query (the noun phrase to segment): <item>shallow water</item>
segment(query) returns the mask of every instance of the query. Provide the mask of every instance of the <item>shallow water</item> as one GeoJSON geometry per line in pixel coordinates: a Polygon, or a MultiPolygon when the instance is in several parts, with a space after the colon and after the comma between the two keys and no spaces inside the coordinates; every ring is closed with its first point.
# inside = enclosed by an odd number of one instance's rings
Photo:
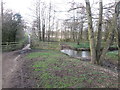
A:
{"type": "Polygon", "coordinates": [[[61,50],[61,52],[73,57],[80,57],[85,58],[90,57],[90,52],[88,51],[78,51],[67,49],[63,49],[65,50],[61,50]]]}
{"type": "MultiPolygon", "coordinates": [[[[83,61],[90,61],[90,55],[91,57],[90,52],[91,51],[77,51],[69,49],[64,49],[62,50],[61,51],[61,52],[66,54],[70,56],[75,58],[80,57],[83,59],[85,60],[83,61]]],[[[112,63],[106,60],[104,60],[103,63],[102,67],[103,65],[103,67],[111,69],[111,70],[120,71],[117,67],[117,65],[115,65],[112,63]]],[[[113,52],[112,50],[111,54],[113,52]]],[[[116,51],[115,50],[115,52],[116,52],[116,51]]]]}

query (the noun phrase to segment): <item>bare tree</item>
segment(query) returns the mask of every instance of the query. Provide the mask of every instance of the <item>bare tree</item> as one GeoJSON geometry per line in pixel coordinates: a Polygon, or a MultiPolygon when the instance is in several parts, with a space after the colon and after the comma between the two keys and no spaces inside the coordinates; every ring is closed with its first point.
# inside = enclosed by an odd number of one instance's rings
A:
{"type": "Polygon", "coordinates": [[[39,41],[41,41],[41,0],[38,0],[38,7],[37,5],[38,9],[38,29],[39,41]]]}
{"type": "Polygon", "coordinates": [[[51,29],[51,1],[49,4],[49,12],[48,21],[49,19],[48,24],[49,22],[48,31],[48,43],[50,41],[50,37],[51,29]]]}
{"type": "Polygon", "coordinates": [[[102,53],[99,60],[100,64],[102,64],[105,56],[110,46],[112,38],[111,36],[113,35],[115,31],[115,28],[116,24],[115,26],[116,18],[116,14],[114,14],[113,19],[113,21],[109,34],[107,41],[102,51],[102,53]]]}
{"type": "Polygon", "coordinates": [[[97,62],[99,65],[99,60],[101,52],[101,50],[100,52],[101,48],[102,36],[102,21],[103,7],[102,0],[99,0],[99,16],[98,29],[98,34],[97,39],[96,52],[96,56],[97,62]]]}
{"type": "Polygon", "coordinates": [[[90,43],[91,57],[91,63],[94,63],[95,65],[96,61],[96,56],[95,43],[94,34],[93,30],[92,21],[91,9],[89,0],[85,0],[86,4],[86,9],[88,22],[88,26],[89,36],[90,43]]]}
{"type": "Polygon", "coordinates": [[[41,25],[42,29],[42,34],[41,32],[42,36],[42,41],[45,41],[45,33],[46,29],[45,31],[46,27],[46,24],[45,26],[46,18],[45,20],[46,16],[46,7],[45,3],[43,3],[41,13],[41,17],[42,27],[41,25]]]}

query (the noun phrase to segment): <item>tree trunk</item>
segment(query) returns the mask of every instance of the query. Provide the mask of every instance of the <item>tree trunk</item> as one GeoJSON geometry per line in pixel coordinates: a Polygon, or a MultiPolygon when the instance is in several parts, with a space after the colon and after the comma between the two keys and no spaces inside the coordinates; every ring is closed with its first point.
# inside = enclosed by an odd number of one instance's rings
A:
{"type": "Polygon", "coordinates": [[[38,31],[39,37],[39,41],[41,41],[41,20],[40,11],[41,13],[40,6],[40,0],[39,0],[38,13],[38,31]]]}
{"type": "Polygon", "coordinates": [[[96,56],[95,43],[94,34],[92,24],[92,22],[91,9],[89,0],[85,0],[86,2],[86,9],[87,13],[88,25],[89,36],[90,44],[91,58],[91,63],[96,64],[96,56]]]}
{"type": "Polygon", "coordinates": [[[115,40],[115,32],[113,32],[112,36],[110,37],[112,37],[110,45],[113,45],[115,40]]]}
{"type": "Polygon", "coordinates": [[[55,30],[56,34],[55,35],[57,36],[55,36],[57,40],[59,38],[58,34],[59,36],[58,32],[59,34],[58,26],[58,22],[56,22],[56,32],[55,30]]]}
{"type": "Polygon", "coordinates": [[[102,53],[99,60],[100,64],[102,64],[105,56],[110,46],[112,38],[111,36],[113,35],[115,31],[115,28],[116,24],[115,26],[116,18],[116,13],[113,18],[113,20],[114,20],[109,34],[106,44],[103,49],[102,52],[102,53]]]}
{"type": "Polygon", "coordinates": [[[42,29],[42,38],[44,42],[45,40],[45,24],[43,24],[42,29]]]}
{"type": "Polygon", "coordinates": [[[82,21],[80,31],[81,36],[80,34],[80,40],[82,40],[83,32],[83,19],[82,21]]]}
{"type": "Polygon", "coordinates": [[[48,42],[50,41],[50,37],[51,33],[50,35],[51,31],[51,23],[50,25],[51,21],[51,1],[49,4],[49,22],[48,35],[48,42]]]}
{"type": "Polygon", "coordinates": [[[80,30],[78,34],[77,45],[80,45],[80,34],[81,36],[80,32],[80,30]]]}
{"type": "Polygon", "coordinates": [[[72,38],[75,43],[75,31],[73,27],[72,32],[72,38]]]}
{"type": "Polygon", "coordinates": [[[73,27],[70,27],[70,36],[73,41],[73,27]]]}
{"type": "Polygon", "coordinates": [[[109,30],[108,25],[109,27],[109,23],[110,22],[106,21],[105,26],[105,30],[104,34],[105,32],[104,37],[104,41],[106,41],[108,36],[109,30]]]}
{"type": "Polygon", "coordinates": [[[80,42],[81,40],[82,42],[82,38],[83,28],[83,21],[82,21],[78,35],[77,43],[79,46],[80,42]]]}
{"type": "Polygon", "coordinates": [[[102,0],[99,0],[99,20],[98,24],[99,22],[98,27],[98,34],[97,41],[96,50],[96,54],[97,64],[99,64],[99,60],[101,52],[101,50],[99,49],[101,49],[102,35],[102,19],[103,9],[102,0]]]}

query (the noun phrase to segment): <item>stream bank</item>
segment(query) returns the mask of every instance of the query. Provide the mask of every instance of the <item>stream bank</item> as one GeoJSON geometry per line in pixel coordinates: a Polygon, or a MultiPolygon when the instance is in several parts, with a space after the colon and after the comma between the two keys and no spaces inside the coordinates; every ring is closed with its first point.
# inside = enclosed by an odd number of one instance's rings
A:
{"type": "MultiPolygon", "coordinates": [[[[73,58],[76,58],[81,60],[84,61],[90,62],[91,60],[90,51],[78,51],[70,49],[65,49],[61,50],[61,52],[73,58]]],[[[111,70],[117,72],[118,71],[119,73],[120,69],[118,67],[118,63],[113,63],[112,61],[104,59],[106,60],[103,61],[103,65],[100,65],[103,67],[111,70]]]]}
{"type": "MultiPolygon", "coordinates": [[[[69,49],[79,51],[90,51],[90,48],[78,48],[72,47],[66,44],[60,44],[61,46],[61,50],[65,49],[69,49]]],[[[118,47],[111,47],[107,50],[112,51],[118,50],[118,47]]],[[[103,50],[103,48],[100,49],[103,50]]]]}

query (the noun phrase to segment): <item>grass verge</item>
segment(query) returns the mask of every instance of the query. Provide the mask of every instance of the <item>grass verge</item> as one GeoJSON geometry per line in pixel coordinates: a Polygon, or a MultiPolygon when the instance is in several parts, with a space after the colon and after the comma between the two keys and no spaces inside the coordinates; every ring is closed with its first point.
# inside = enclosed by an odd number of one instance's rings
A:
{"type": "Polygon", "coordinates": [[[108,52],[106,55],[108,59],[117,60],[118,60],[118,51],[110,51],[112,52],[108,52]]]}
{"type": "Polygon", "coordinates": [[[47,50],[49,51],[37,52],[31,53],[26,56],[26,58],[35,60],[32,66],[33,70],[34,73],[37,78],[36,82],[37,82],[36,86],[37,88],[41,87],[46,88],[83,88],[100,87],[114,87],[114,88],[118,86],[118,78],[113,76],[109,73],[104,72],[99,70],[100,69],[96,66],[90,64],[86,62],[81,61],[77,59],[71,58],[65,55],[58,51],[54,50],[47,50]]]}

